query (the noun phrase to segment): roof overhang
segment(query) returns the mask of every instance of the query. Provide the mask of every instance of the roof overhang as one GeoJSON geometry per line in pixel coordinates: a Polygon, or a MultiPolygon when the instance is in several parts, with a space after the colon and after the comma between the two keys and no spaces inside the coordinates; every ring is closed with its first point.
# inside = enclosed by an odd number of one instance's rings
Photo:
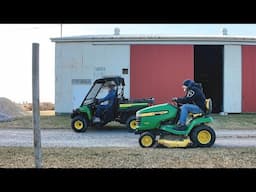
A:
{"type": "Polygon", "coordinates": [[[129,44],[152,43],[164,43],[162,44],[168,43],[172,43],[170,44],[177,43],[179,44],[184,43],[192,44],[205,43],[203,42],[218,44],[218,43],[223,44],[256,44],[256,36],[231,36],[227,35],[209,36],[201,36],[197,35],[191,36],[184,36],[178,35],[180,36],[166,35],[87,35],[85,36],[76,36],[56,38],[51,38],[52,43],[53,42],[59,43],[78,42],[88,42],[98,44],[129,44]]]}

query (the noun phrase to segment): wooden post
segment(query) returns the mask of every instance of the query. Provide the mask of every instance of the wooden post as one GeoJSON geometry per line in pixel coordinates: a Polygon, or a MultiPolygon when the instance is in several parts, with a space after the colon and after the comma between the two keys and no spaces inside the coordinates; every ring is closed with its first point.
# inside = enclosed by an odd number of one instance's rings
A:
{"type": "Polygon", "coordinates": [[[33,115],[33,122],[34,142],[34,147],[35,163],[35,167],[37,168],[41,168],[42,157],[41,150],[41,142],[40,123],[40,119],[39,92],[39,44],[37,43],[33,43],[32,46],[32,87],[33,105],[33,109],[32,107],[33,115]]]}

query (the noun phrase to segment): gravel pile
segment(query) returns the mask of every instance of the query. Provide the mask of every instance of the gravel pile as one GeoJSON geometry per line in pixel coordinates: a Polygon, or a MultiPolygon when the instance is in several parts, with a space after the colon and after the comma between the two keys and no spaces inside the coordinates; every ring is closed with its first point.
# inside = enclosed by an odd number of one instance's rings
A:
{"type": "Polygon", "coordinates": [[[18,117],[22,117],[22,116],[26,115],[26,113],[22,108],[22,107],[8,99],[3,97],[0,97],[0,122],[9,121],[13,120],[18,117]]]}

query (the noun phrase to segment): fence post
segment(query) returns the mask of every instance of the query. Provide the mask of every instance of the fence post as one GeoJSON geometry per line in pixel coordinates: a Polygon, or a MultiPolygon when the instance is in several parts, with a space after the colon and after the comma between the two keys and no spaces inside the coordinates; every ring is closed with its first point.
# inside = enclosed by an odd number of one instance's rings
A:
{"type": "Polygon", "coordinates": [[[39,92],[39,44],[37,43],[33,43],[32,46],[32,89],[33,105],[32,109],[33,113],[33,122],[34,142],[34,147],[35,163],[35,167],[37,168],[41,168],[42,157],[41,150],[41,141],[40,122],[40,111],[39,92]]]}

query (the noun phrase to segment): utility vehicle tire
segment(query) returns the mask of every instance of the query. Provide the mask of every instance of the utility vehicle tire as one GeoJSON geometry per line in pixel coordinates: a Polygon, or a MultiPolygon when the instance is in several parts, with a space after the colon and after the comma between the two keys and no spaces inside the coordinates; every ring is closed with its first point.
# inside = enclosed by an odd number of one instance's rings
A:
{"type": "Polygon", "coordinates": [[[141,147],[145,148],[149,148],[153,146],[154,146],[155,142],[156,142],[155,137],[157,137],[153,134],[149,132],[145,132],[143,133],[142,133],[139,139],[139,143],[141,147]]]}
{"type": "Polygon", "coordinates": [[[72,119],[71,124],[72,129],[76,132],[85,132],[87,130],[88,126],[88,124],[86,120],[83,116],[79,115],[77,116],[76,116],[72,119]]]}
{"type": "Polygon", "coordinates": [[[126,122],[126,126],[129,132],[135,132],[136,128],[136,123],[137,125],[136,121],[136,117],[137,116],[133,115],[129,117],[126,122]]]}
{"type": "Polygon", "coordinates": [[[193,129],[192,130],[190,134],[190,138],[192,142],[191,148],[192,147],[211,147],[214,143],[216,139],[216,135],[214,130],[210,127],[205,125],[202,125],[198,126],[193,129]]]}

